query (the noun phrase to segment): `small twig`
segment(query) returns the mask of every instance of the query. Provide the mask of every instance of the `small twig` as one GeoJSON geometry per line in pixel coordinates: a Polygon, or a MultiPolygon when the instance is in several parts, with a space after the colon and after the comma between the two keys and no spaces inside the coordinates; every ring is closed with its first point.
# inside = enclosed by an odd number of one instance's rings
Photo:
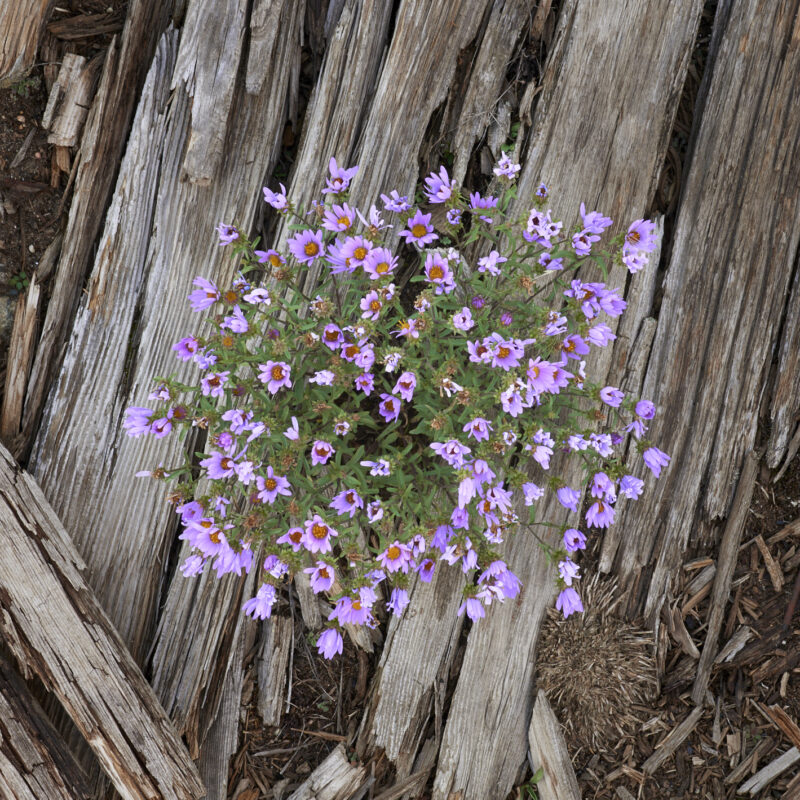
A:
{"type": "Polygon", "coordinates": [[[291,642],[289,658],[289,666],[288,673],[289,675],[286,701],[284,714],[288,714],[290,710],[293,682],[293,664],[295,644],[295,620],[293,594],[290,586],[288,594],[289,596],[290,611],[292,623],[291,630],[291,642]]]}
{"type": "Polygon", "coordinates": [[[314,731],[304,729],[290,728],[291,731],[327,740],[339,742],[343,742],[347,740],[347,737],[342,735],[330,733],[314,731]]]}
{"type": "Polygon", "coordinates": [[[790,627],[791,621],[800,600],[800,570],[799,568],[795,580],[792,595],[783,618],[782,629],[782,633],[786,633],[790,627]]]}

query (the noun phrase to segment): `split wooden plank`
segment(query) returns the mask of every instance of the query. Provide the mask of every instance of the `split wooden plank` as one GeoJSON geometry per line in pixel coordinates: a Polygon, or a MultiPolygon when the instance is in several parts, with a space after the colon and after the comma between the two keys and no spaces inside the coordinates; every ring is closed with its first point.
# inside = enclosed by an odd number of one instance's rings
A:
{"type": "Polygon", "coordinates": [[[669,411],[655,418],[649,436],[673,459],[654,492],[645,493],[634,512],[624,508],[617,522],[625,531],[624,546],[619,550],[617,572],[629,581],[649,562],[654,563],[650,582],[635,602],[653,620],[668,591],[690,534],[700,521],[728,515],[738,471],[755,442],[757,415],[800,237],[800,115],[793,100],[800,63],[800,45],[796,25],[798,3],[794,0],[764,7],[746,3],[719,7],[715,39],[719,44],[713,64],[707,69],[708,83],[678,216],[657,332],[645,385],[657,406],[669,411]]]}
{"type": "Polygon", "coordinates": [[[536,770],[542,769],[543,777],[537,784],[537,792],[543,800],[580,800],[581,794],[560,724],[552,709],[543,690],[538,690],[528,730],[528,740],[533,766],[536,770]]]}
{"type": "Polygon", "coordinates": [[[63,741],[27,687],[5,659],[0,658],[0,797],[11,800],[89,800],[90,792],[84,774],[72,757],[63,741]]]}
{"type": "Polygon", "coordinates": [[[53,5],[55,0],[16,0],[12,2],[0,4],[0,87],[8,86],[25,77],[35,62],[38,47],[53,5]]]}
{"type": "Polygon", "coordinates": [[[793,747],[787,751],[761,769],[747,781],[740,785],[736,792],[741,794],[749,793],[751,797],[755,797],[777,777],[800,761],[800,752],[797,747],[793,747]]]}
{"type": "Polygon", "coordinates": [[[762,557],[774,589],[776,593],[780,593],[783,589],[784,577],[780,566],[775,560],[769,550],[761,534],[758,534],[754,539],[755,544],[760,552],[762,557]]]}
{"type": "Polygon", "coordinates": [[[101,57],[96,57],[89,63],[83,56],[67,53],[64,57],[58,76],[51,90],[42,120],[42,127],[50,131],[47,141],[60,147],[73,147],[77,145],[94,94],[96,77],[101,66],[101,57]]]}
{"type": "Polygon", "coordinates": [[[5,379],[5,386],[0,419],[0,437],[12,452],[16,452],[18,445],[17,439],[20,433],[26,385],[33,358],[41,287],[34,274],[26,291],[18,298],[8,352],[8,364],[5,379]]]}
{"type": "Polygon", "coordinates": [[[4,552],[0,565],[0,630],[17,658],[41,679],[47,689],[55,694],[125,800],[150,800],[154,797],[195,799],[204,792],[200,778],[176,732],[152,690],[83,577],[85,566],[63,527],[31,475],[21,470],[4,447],[0,446],[0,517],[4,531],[4,552]]]}
{"type": "Polygon", "coordinates": [[[320,765],[316,768],[305,782],[290,796],[287,800],[349,800],[364,781],[366,770],[363,766],[351,764],[348,759],[344,745],[340,743],[320,765]]]}
{"type": "Polygon", "coordinates": [[[100,232],[113,183],[122,154],[137,98],[161,33],[166,29],[172,3],[159,0],[131,0],[120,44],[115,38],[108,49],[96,95],[88,115],[80,147],[80,162],[77,167],[74,191],[60,257],[30,379],[23,420],[23,432],[26,438],[26,454],[32,445],[48,392],[61,364],[64,344],[73,321],[89,264],[92,249],[100,232]]]}
{"type": "Polygon", "coordinates": [[[692,698],[699,706],[703,701],[718,648],[718,638],[721,630],[732,579],[738,558],[739,546],[749,511],[758,471],[759,459],[753,452],[747,456],[739,482],[732,511],[723,534],[709,609],[706,637],[698,665],[696,678],[692,690],[692,698]]]}
{"type": "MultiPolygon", "coordinates": [[[[519,177],[517,213],[528,211],[524,205],[542,179],[548,184],[555,216],[569,226],[576,217],[581,201],[608,214],[622,226],[643,215],[656,185],[699,22],[702,3],[667,8],[655,0],[632,5],[619,1],[610,3],[566,2],[561,9],[559,26],[545,70],[526,159],[519,177]],[[647,98],[647,102],[631,103],[632,97],[647,98]]],[[[443,800],[455,792],[463,792],[464,800],[505,795],[510,789],[525,755],[525,735],[532,706],[531,685],[536,643],[543,614],[554,596],[553,575],[536,543],[520,532],[505,550],[510,567],[522,577],[523,589],[520,599],[491,611],[490,618],[472,627],[445,729],[433,794],[434,800],[443,800]]],[[[551,498],[541,507],[539,518],[557,525],[568,520],[560,506],[551,498]]],[[[594,378],[601,381],[611,365],[611,352],[597,366],[594,378]]],[[[625,285],[625,270],[614,268],[608,282],[612,286],[625,285]]]]}
{"type": "Polygon", "coordinates": [[[696,706],[683,721],[672,730],[662,741],[657,744],[654,753],[642,764],[642,771],[651,776],[677,749],[694,730],[703,714],[702,706],[696,706]]]}
{"type": "Polygon", "coordinates": [[[291,620],[285,617],[274,616],[262,623],[262,641],[258,664],[258,709],[265,726],[276,726],[280,725],[287,685],[287,667],[294,640],[291,620]]]}

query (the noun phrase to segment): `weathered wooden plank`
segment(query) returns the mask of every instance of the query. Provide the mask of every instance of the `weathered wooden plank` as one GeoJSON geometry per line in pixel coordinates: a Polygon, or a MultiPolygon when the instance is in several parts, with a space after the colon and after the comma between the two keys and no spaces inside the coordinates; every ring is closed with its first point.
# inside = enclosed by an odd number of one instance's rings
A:
{"type": "Polygon", "coordinates": [[[652,440],[673,459],[654,492],[647,492],[633,508],[622,509],[618,524],[625,531],[616,571],[629,580],[648,562],[654,564],[652,578],[636,605],[654,619],[691,533],[701,520],[727,515],[745,453],[755,445],[757,415],[800,237],[800,122],[794,100],[800,63],[800,38],[797,34],[798,1],[792,0],[763,7],[753,2],[725,6],[717,21],[715,38],[719,41],[677,219],[672,255],[666,276],[659,322],[644,388],[662,412],[652,426],[652,440]]]}
{"type": "Polygon", "coordinates": [[[348,760],[344,745],[339,744],[329,755],[312,773],[306,781],[290,796],[287,800],[348,800],[360,786],[364,780],[366,770],[363,766],[350,764],[348,760]]]}
{"type": "Polygon", "coordinates": [[[580,800],[581,794],[559,722],[552,710],[544,692],[539,689],[534,706],[528,731],[528,737],[533,767],[537,770],[541,768],[543,772],[542,780],[537,783],[537,792],[542,800],[580,800]]]}
{"type": "Polygon", "coordinates": [[[280,724],[287,684],[287,667],[292,646],[294,642],[292,621],[285,617],[276,616],[262,622],[262,641],[257,668],[258,680],[258,709],[265,726],[276,726],[280,724]]]}
{"type": "Polygon", "coordinates": [[[86,778],[40,706],[27,687],[5,659],[0,658],[0,796],[9,800],[87,800],[90,796],[86,778]]]}
{"type": "Polygon", "coordinates": [[[40,293],[40,285],[34,275],[25,293],[21,294],[18,298],[8,352],[8,364],[5,379],[5,386],[0,419],[0,437],[13,452],[21,425],[26,384],[34,354],[34,348],[40,293]]]}
{"type": "Polygon", "coordinates": [[[159,0],[131,0],[120,44],[115,38],[107,53],[96,95],[88,115],[81,144],[74,191],[61,253],[30,379],[23,421],[23,429],[29,450],[35,436],[48,392],[61,364],[63,345],[72,324],[92,249],[100,231],[112,186],[124,147],[136,100],[158,40],[168,21],[173,3],[159,0]]]}
{"type": "Polygon", "coordinates": [[[0,445],[0,517],[4,532],[4,550],[0,565],[0,630],[14,652],[58,698],[124,799],[150,800],[157,797],[192,799],[202,796],[204,790],[196,770],[168,717],[84,578],[85,566],[65,530],[33,478],[19,468],[5,448],[0,445]]]}
{"type": "Polygon", "coordinates": [[[3,3],[0,7],[0,87],[7,86],[24,77],[34,64],[40,40],[55,0],[15,0],[14,2],[3,3]]]}
{"type": "Polygon", "coordinates": [[[87,115],[94,91],[96,78],[102,60],[99,56],[87,63],[85,58],[67,52],[64,57],[58,76],[51,90],[42,120],[42,127],[49,130],[48,142],[63,147],[72,147],[78,144],[80,134],[87,115]]]}
{"type": "MultiPolygon", "coordinates": [[[[643,213],[656,186],[700,16],[701,2],[667,7],[655,0],[634,4],[615,2],[568,2],[562,7],[559,28],[543,75],[543,87],[535,113],[531,141],[520,177],[516,213],[523,213],[539,181],[548,183],[554,216],[571,225],[581,201],[610,215],[620,227],[643,213]]],[[[488,619],[472,627],[445,729],[432,797],[442,800],[454,792],[463,792],[463,799],[505,795],[510,789],[525,754],[525,733],[533,704],[530,692],[536,641],[542,617],[554,594],[553,577],[534,541],[521,533],[506,548],[508,565],[522,578],[523,590],[518,600],[491,611],[488,619]]],[[[540,510],[541,518],[556,525],[566,517],[551,496],[540,510]]],[[[592,379],[603,380],[613,356],[608,352],[593,363],[592,379]]],[[[608,281],[611,286],[625,285],[625,270],[614,268],[608,281]]]]}
{"type": "Polygon", "coordinates": [[[679,724],[661,741],[657,744],[654,753],[642,764],[642,772],[651,775],[675,752],[697,725],[703,714],[703,706],[696,706],[683,721],[679,724]]]}

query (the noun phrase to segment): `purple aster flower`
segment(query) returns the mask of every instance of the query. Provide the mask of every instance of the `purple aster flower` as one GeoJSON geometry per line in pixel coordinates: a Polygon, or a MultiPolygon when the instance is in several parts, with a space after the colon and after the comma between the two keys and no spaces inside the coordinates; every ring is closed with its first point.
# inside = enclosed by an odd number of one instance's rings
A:
{"type": "Polygon", "coordinates": [[[498,198],[491,196],[484,197],[476,192],[470,194],[470,210],[474,213],[479,213],[479,218],[489,224],[493,224],[493,217],[481,212],[490,211],[497,208],[498,198]]]}
{"type": "Polygon", "coordinates": [[[277,250],[272,249],[265,251],[254,251],[258,258],[259,263],[269,263],[273,268],[277,269],[285,264],[285,259],[277,250]]]}
{"type": "Polygon", "coordinates": [[[446,169],[443,165],[438,173],[432,172],[425,180],[425,186],[424,193],[431,204],[439,203],[443,203],[451,197],[456,181],[450,179],[446,169]]]}
{"type": "Polygon", "coordinates": [[[588,353],[590,348],[580,336],[573,334],[564,339],[561,346],[562,351],[567,358],[580,360],[580,356],[588,353]]]}
{"type": "Polygon", "coordinates": [[[610,434],[598,434],[592,433],[589,437],[590,446],[600,455],[604,458],[610,457],[613,453],[612,440],[610,434]]]}
{"type": "Polygon", "coordinates": [[[221,223],[216,227],[220,241],[219,243],[221,247],[229,244],[239,238],[239,234],[234,226],[221,223]]]}
{"type": "Polygon", "coordinates": [[[150,431],[154,436],[156,438],[163,438],[171,432],[172,428],[172,422],[166,417],[154,421],[151,425],[150,431]]]}
{"type": "Polygon", "coordinates": [[[549,469],[550,459],[553,454],[554,441],[548,432],[539,429],[533,437],[531,444],[526,445],[525,449],[531,451],[533,457],[545,470],[549,469]]]}
{"type": "Polygon", "coordinates": [[[331,659],[337,654],[343,653],[343,640],[341,634],[335,628],[328,628],[319,635],[316,643],[318,651],[324,658],[331,659]]]}
{"type": "Polygon", "coordinates": [[[332,548],[331,538],[338,536],[338,531],[328,526],[318,514],[314,514],[313,518],[304,522],[305,534],[303,538],[303,543],[307,550],[313,553],[318,552],[330,552],[332,548]]]}
{"type": "Polygon", "coordinates": [[[327,463],[335,452],[335,450],[329,443],[322,440],[316,440],[311,447],[311,460],[312,466],[328,464],[327,463]]]}
{"type": "Polygon", "coordinates": [[[338,326],[332,323],[330,323],[325,326],[321,337],[323,344],[333,351],[337,351],[344,340],[344,334],[338,326]]]}
{"type": "Polygon", "coordinates": [[[431,218],[431,214],[423,214],[418,208],[415,214],[407,221],[407,230],[400,231],[399,236],[405,239],[407,243],[420,246],[432,242],[439,238],[433,231],[433,227],[430,223],[431,218]]]}
{"type": "Polygon", "coordinates": [[[513,318],[512,314],[508,312],[504,312],[500,318],[501,324],[505,326],[509,326],[513,322],[513,318]]]}
{"type": "Polygon", "coordinates": [[[370,475],[375,476],[388,476],[391,471],[390,462],[385,459],[380,459],[377,461],[368,460],[360,461],[360,465],[366,467],[370,467],[370,475]]]}
{"type": "Polygon", "coordinates": [[[182,339],[171,347],[176,351],[177,357],[184,361],[190,360],[195,354],[199,347],[198,340],[194,337],[190,336],[182,339]]]}
{"type": "Polygon", "coordinates": [[[315,594],[329,590],[333,584],[335,575],[335,571],[333,567],[322,561],[317,561],[315,567],[304,568],[303,572],[310,575],[310,584],[315,594]]]}
{"type": "Polygon", "coordinates": [[[378,292],[371,290],[360,300],[360,307],[363,312],[361,316],[364,319],[370,319],[374,321],[378,319],[381,310],[383,306],[383,302],[378,292]]]}
{"type": "Polygon", "coordinates": [[[451,466],[458,469],[464,465],[464,456],[470,453],[471,449],[465,445],[462,445],[458,440],[452,439],[444,443],[434,442],[429,446],[451,466]]]}
{"type": "Polygon", "coordinates": [[[607,528],[613,523],[615,516],[615,509],[610,503],[598,501],[589,508],[586,514],[586,520],[588,525],[592,527],[607,528]]]}
{"type": "Polygon", "coordinates": [[[149,418],[154,414],[154,411],[146,408],[138,407],[129,407],[126,411],[126,418],[122,424],[129,436],[137,437],[143,434],[151,433],[151,423],[149,418]]]}
{"type": "Polygon", "coordinates": [[[452,208],[447,211],[446,215],[446,219],[449,224],[455,227],[461,224],[462,213],[461,209],[457,208],[452,208]]]}
{"type": "Polygon", "coordinates": [[[507,261],[508,259],[500,255],[499,251],[493,250],[488,255],[479,259],[478,264],[478,272],[489,272],[491,275],[496,276],[500,274],[501,270],[499,265],[507,261]]]}
{"type": "Polygon", "coordinates": [[[416,376],[413,372],[407,371],[401,374],[392,390],[392,394],[398,394],[402,400],[409,402],[412,400],[414,391],[417,384],[416,376]]]}
{"type": "Polygon", "coordinates": [[[490,432],[493,428],[489,421],[481,417],[477,417],[463,425],[462,431],[467,433],[473,437],[477,442],[488,440],[490,436],[490,432]]]}
{"type": "Polygon", "coordinates": [[[296,417],[292,416],[291,419],[292,426],[282,433],[288,439],[295,441],[299,439],[299,431],[298,422],[296,417]]]}
{"type": "Polygon", "coordinates": [[[605,313],[612,317],[617,317],[621,315],[627,306],[627,304],[619,295],[619,289],[605,290],[598,293],[597,300],[599,306],[605,313]]]}
{"type": "Polygon", "coordinates": [[[374,619],[371,610],[371,605],[368,601],[372,600],[372,596],[366,597],[367,603],[362,597],[362,590],[369,589],[374,596],[374,591],[369,587],[361,587],[358,598],[344,597],[340,598],[328,618],[331,620],[338,618],[342,624],[347,624],[362,625],[366,624],[372,626],[374,619]]]}
{"type": "Polygon", "coordinates": [[[286,476],[281,476],[275,475],[272,466],[267,466],[266,477],[260,476],[256,476],[256,485],[258,489],[258,497],[261,502],[273,504],[278,495],[290,496],[292,493],[290,484],[286,476]]]}
{"type": "Polygon", "coordinates": [[[586,547],[586,538],[579,530],[572,528],[565,530],[563,537],[564,546],[568,553],[574,553],[586,547]]]}
{"type": "Polygon", "coordinates": [[[563,486],[557,490],[556,494],[559,501],[563,507],[574,512],[578,511],[577,505],[580,500],[581,493],[567,486],[563,486]]]}
{"type": "Polygon", "coordinates": [[[533,482],[527,482],[522,484],[522,488],[523,492],[525,505],[530,506],[544,495],[544,491],[533,482]]]}
{"type": "Polygon", "coordinates": [[[382,505],[380,500],[374,500],[367,504],[365,511],[370,524],[373,524],[383,518],[384,513],[382,505]]]}
{"type": "Polygon", "coordinates": [[[521,165],[512,162],[508,153],[503,153],[497,163],[493,170],[494,174],[500,177],[504,177],[510,180],[515,179],[516,173],[520,171],[521,165]]]}
{"type": "Polygon", "coordinates": [[[493,346],[491,352],[491,367],[499,367],[506,371],[518,367],[520,363],[519,360],[524,354],[524,349],[518,346],[516,340],[505,340],[498,334],[493,334],[490,340],[493,340],[493,346]]]}
{"type": "Polygon", "coordinates": [[[386,608],[392,612],[394,616],[400,617],[410,601],[409,599],[408,592],[404,589],[398,588],[394,588],[391,594],[389,602],[386,603],[386,608]]]}
{"type": "Polygon", "coordinates": [[[357,510],[363,508],[363,500],[357,492],[351,489],[346,489],[335,496],[329,505],[329,507],[337,511],[338,515],[349,514],[350,519],[356,514],[357,510]]]}
{"type": "Polygon", "coordinates": [[[206,468],[209,479],[222,479],[227,478],[233,475],[235,471],[235,463],[232,458],[220,452],[214,451],[205,459],[200,462],[200,466],[206,468]]]}
{"type": "Polygon", "coordinates": [[[326,182],[326,187],[321,190],[323,194],[330,193],[339,194],[347,190],[351,179],[357,174],[359,167],[357,166],[351,168],[345,169],[338,167],[336,160],[332,157],[329,163],[330,176],[326,182]]]}
{"type": "Polygon", "coordinates": [[[262,620],[270,617],[274,605],[277,599],[277,594],[274,586],[266,583],[261,585],[255,597],[245,602],[242,609],[246,614],[262,620]]]}
{"type": "Polygon", "coordinates": [[[570,560],[566,559],[559,562],[558,567],[559,576],[567,586],[571,586],[573,579],[579,579],[579,566],[570,560]]]}
{"type": "Polygon", "coordinates": [[[346,203],[340,205],[335,204],[330,208],[325,210],[323,217],[322,227],[334,233],[345,231],[352,227],[355,214],[352,208],[346,203]]]}
{"type": "Polygon", "coordinates": [[[284,534],[276,540],[276,544],[283,544],[290,545],[294,552],[298,552],[303,546],[304,535],[303,530],[299,527],[292,527],[284,534]]]}
{"type": "Polygon", "coordinates": [[[471,304],[474,309],[478,310],[482,309],[485,305],[485,300],[482,296],[478,295],[479,296],[474,296],[471,300],[471,304]]]}
{"type": "Polygon", "coordinates": [[[640,219],[633,222],[626,233],[625,242],[625,246],[633,250],[648,252],[652,252],[657,248],[656,224],[648,220],[640,219]]]}
{"type": "Polygon", "coordinates": [[[551,239],[559,234],[563,226],[562,222],[553,222],[550,210],[545,215],[536,208],[533,208],[530,213],[525,231],[523,235],[527,240],[549,249],[552,245],[551,239]]]}
{"type": "Polygon", "coordinates": [[[643,452],[643,459],[646,465],[652,472],[657,479],[660,475],[661,469],[667,466],[672,457],[655,447],[651,447],[643,452]]]}
{"type": "Polygon", "coordinates": [[[603,216],[600,212],[594,211],[587,213],[585,209],[585,204],[581,202],[580,211],[584,229],[592,233],[598,234],[603,232],[606,228],[613,224],[613,219],[603,216]]]}
{"type": "Polygon", "coordinates": [[[381,401],[378,408],[380,414],[387,423],[395,421],[399,416],[400,410],[402,405],[400,400],[392,395],[385,393],[380,393],[381,401]]]}
{"type": "Polygon", "coordinates": [[[625,475],[620,479],[619,486],[619,495],[631,499],[637,499],[642,493],[644,485],[643,481],[631,475],[625,475]]]}
{"type": "Polygon", "coordinates": [[[596,346],[604,347],[617,338],[611,329],[606,324],[598,324],[589,329],[586,339],[587,342],[596,346]]]}
{"type": "Polygon", "coordinates": [[[390,573],[400,571],[404,573],[408,572],[412,562],[413,555],[411,549],[405,544],[396,540],[377,556],[377,560],[383,569],[390,573]]]}
{"type": "Polygon", "coordinates": [[[392,190],[389,196],[381,193],[381,199],[384,204],[385,210],[401,213],[411,208],[407,196],[400,196],[396,190],[392,190]]]}
{"type": "Polygon", "coordinates": [[[358,374],[354,380],[354,384],[358,390],[363,392],[366,396],[370,395],[374,388],[374,377],[372,373],[366,372],[364,373],[358,374]]]}
{"type": "Polygon", "coordinates": [[[373,247],[372,241],[363,237],[359,235],[347,237],[341,247],[341,256],[345,261],[348,266],[348,271],[351,271],[357,267],[364,267],[373,247]]]}
{"type": "Polygon", "coordinates": [[[273,395],[277,393],[282,387],[291,388],[292,382],[290,379],[291,368],[286,362],[275,362],[271,360],[264,364],[258,365],[260,371],[258,377],[261,382],[267,384],[268,391],[273,395]]]}
{"type": "Polygon", "coordinates": [[[636,415],[645,420],[650,420],[654,418],[656,411],[654,404],[648,400],[641,400],[636,403],[635,410],[636,415]]]}
{"type": "Polygon", "coordinates": [[[381,247],[375,247],[367,255],[363,263],[363,268],[365,272],[373,281],[391,275],[398,263],[398,258],[391,253],[387,248],[381,247]]]}
{"type": "Polygon", "coordinates": [[[220,325],[220,329],[228,329],[235,333],[246,333],[249,327],[248,323],[241,309],[238,305],[235,305],[233,311],[233,315],[225,317],[223,321],[220,325]]]}
{"type": "Polygon", "coordinates": [[[391,332],[391,334],[398,338],[411,338],[415,339],[419,338],[419,331],[417,325],[417,320],[413,318],[406,320],[399,323],[399,328],[391,332]]]}
{"type": "Polygon", "coordinates": [[[471,310],[465,306],[452,317],[452,322],[455,329],[463,331],[469,331],[475,324],[471,314],[471,310]]]}
{"type": "Polygon", "coordinates": [[[556,609],[562,612],[565,618],[569,617],[573,612],[583,612],[584,610],[580,597],[575,589],[571,587],[566,587],[559,595],[556,602],[556,609]]]}
{"type": "Polygon", "coordinates": [[[321,231],[304,230],[288,240],[288,247],[293,256],[301,263],[310,264],[317,258],[324,254],[323,236],[321,231]]]}
{"type": "Polygon", "coordinates": [[[435,569],[435,562],[430,558],[426,558],[419,563],[417,570],[420,580],[426,583],[431,583],[435,569]]]}
{"type": "Polygon", "coordinates": [[[201,573],[205,566],[207,559],[197,553],[188,557],[184,563],[180,567],[180,571],[183,573],[184,577],[193,577],[201,573]]]}
{"type": "Polygon", "coordinates": [[[439,295],[443,293],[448,294],[455,289],[455,284],[452,272],[447,261],[438,253],[432,252],[427,255],[424,267],[424,270],[427,282],[432,283],[435,287],[436,294],[439,295]]]}
{"type": "Polygon", "coordinates": [[[600,390],[599,396],[602,401],[611,407],[618,408],[621,404],[625,394],[617,388],[611,386],[607,386],[600,390]]]}
{"type": "Polygon", "coordinates": [[[590,492],[591,496],[597,498],[603,498],[613,503],[616,498],[616,487],[614,482],[610,479],[606,473],[602,472],[596,472],[592,478],[590,492]]]}
{"type": "Polygon", "coordinates": [[[546,199],[548,196],[548,189],[543,182],[537,188],[534,193],[536,197],[542,200],[546,199]]]}
{"type": "Polygon", "coordinates": [[[469,525],[469,515],[468,510],[456,507],[451,514],[451,526],[456,530],[468,529],[469,525]]]}
{"type": "Polygon", "coordinates": [[[254,305],[262,304],[268,306],[272,304],[272,299],[269,290],[259,287],[243,295],[243,300],[254,305]]]}
{"type": "Polygon", "coordinates": [[[224,387],[230,372],[225,371],[218,373],[209,372],[201,379],[201,387],[203,396],[220,397],[224,395],[224,387]]]}
{"type": "Polygon", "coordinates": [[[286,195],[286,187],[281,183],[280,186],[280,192],[274,192],[266,187],[262,189],[265,201],[278,211],[286,211],[288,208],[288,201],[286,195]]]}
{"type": "Polygon", "coordinates": [[[220,292],[213,282],[207,280],[201,277],[196,277],[193,282],[193,285],[199,287],[188,296],[193,311],[197,312],[208,308],[220,299],[220,292]]]}
{"type": "Polygon", "coordinates": [[[477,598],[472,597],[466,599],[459,608],[457,616],[461,616],[465,611],[471,621],[476,622],[485,616],[485,611],[483,606],[477,598]]]}

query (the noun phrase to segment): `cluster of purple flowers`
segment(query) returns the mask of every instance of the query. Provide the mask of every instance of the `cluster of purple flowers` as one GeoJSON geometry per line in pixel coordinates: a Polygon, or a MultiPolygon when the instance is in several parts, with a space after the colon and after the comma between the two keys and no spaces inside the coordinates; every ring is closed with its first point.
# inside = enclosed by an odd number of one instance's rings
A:
{"type": "MultiPolygon", "coordinates": [[[[384,612],[400,616],[408,604],[411,577],[430,582],[440,561],[459,566],[468,579],[460,612],[477,622],[490,604],[517,596],[522,583],[501,557],[500,546],[521,523],[520,512],[553,491],[563,507],[579,514],[583,493],[551,473],[554,455],[576,453],[587,463],[590,504],[584,518],[587,528],[606,529],[614,522],[618,499],[636,500],[645,485],[618,458],[629,435],[656,478],[670,458],[644,439],[656,407],[613,386],[594,386],[586,380],[586,358],[592,347],[606,347],[617,337],[602,317],[617,318],[626,307],[619,291],[599,282],[557,279],[564,300],[552,308],[534,309],[520,292],[545,272],[568,270],[593,251],[613,221],[580,205],[581,225],[570,234],[541,207],[549,195],[543,183],[513,251],[489,250],[471,270],[457,247],[442,248],[431,215],[394,190],[366,213],[350,205],[348,189],[359,168],[343,169],[332,158],[322,204],[314,204],[316,227],[294,209],[285,192],[264,188],[264,199],[276,211],[301,221],[283,250],[256,251],[234,225],[219,225],[219,244],[233,247],[249,267],[269,269],[285,291],[252,285],[243,273],[224,291],[208,278],[196,277],[189,299],[193,311],[215,310],[208,336],[186,336],[173,346],[177,358],[201,370],[192,390],[172,378],[161,382],[150,396],[154,408],[131,407],[124,424],[130,436],[166,437],[177,425],[208,428],[208,443],[197,464],[208,488],[200,495],[192,465],[142,474],[175,477],[181,482],[172,496],[192,553],[180,568],[188,578],[210,567],[220,576],[263,568],[261,585],[243,611],[262,620],[272,614],[281,582],[302,571],[308,575],[313,592],[329,595],[335,604],[316,646],[327,658],[342,652],[344,624],[375,626],[384,612]],[[590,398],[608,415],[607,430],[597,430],[595,412],[585,412],[585,426],[560,424],[552,409],[565,393],[590,398]],[[323,266],[322,292],[310,301],[294,286],[297,272],[317,263],[323,266]],[[393,283],[400,265],[418,263],[413,313],[393,283]],[[384,235],[391,228],[401,240],[400,250],[390,248],[384,235]],[[535,471],[529,475],[510,465],[519,460],[535,471]],[[364,553],[364,530],[369,532],[372,555],[364,553]],[[389,226],[382,214],[397,214],[389,226]],[[343,293],[334,281],[349,281],[343,293]]],[[[443,167],[426,178],[423,189],[427,203],[447,205],[447,236],[506,225],[501,197],[471,192],[467,200],[443,167]]],[[[583,607],[574,583],[581,577],[574,555],[586,547],[586,535],[569,526],[556,546],[547,546],[557,572],[558,607],[567,616],[583,607]]],[[[656,246],[652,222],[636,220],[615,255],[634,273],[656,246]]],[[[494,169],[500,185],[510,187],[520,168],[505,154],[494,169]]]]}

